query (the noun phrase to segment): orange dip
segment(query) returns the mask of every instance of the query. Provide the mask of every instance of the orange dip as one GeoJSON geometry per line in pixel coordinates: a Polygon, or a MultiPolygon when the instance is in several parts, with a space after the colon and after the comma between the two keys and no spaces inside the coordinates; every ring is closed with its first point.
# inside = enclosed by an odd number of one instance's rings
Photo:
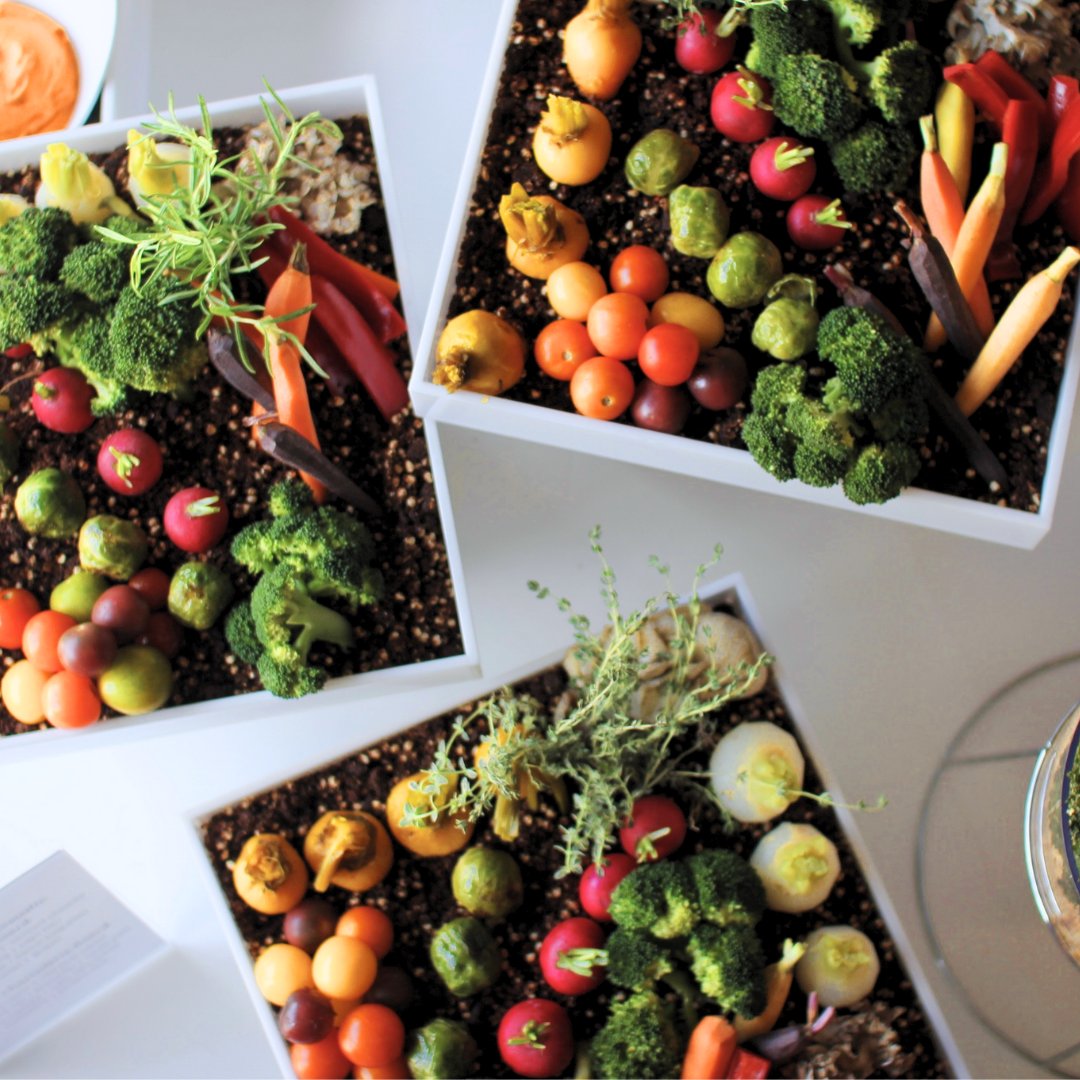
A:
{"type": "Polygon", "coordinates": [[[75,52],[64,28],[52,18],[33,8],[13,0],[0,0],[0,140],[62,129],[70,121],[79,91],[79,69],[75,52]]]}

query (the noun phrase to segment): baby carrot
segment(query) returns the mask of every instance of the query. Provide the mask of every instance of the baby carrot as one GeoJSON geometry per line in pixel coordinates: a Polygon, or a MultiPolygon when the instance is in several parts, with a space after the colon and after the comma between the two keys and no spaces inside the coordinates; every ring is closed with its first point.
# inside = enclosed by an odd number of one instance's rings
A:
{"type": "MultiPolygon", "coordinates": [[[[275,403],[279,421],[297,432],[319,449],[319,443],[310,406],[300,353],[294,344],[279,334],[270,334],[270,366],[275,403]]],[[[326,488],[321,482],[303,471],[301,477],[311,490],[316,502],[322,504],[326,495],[326,488]]]]}
{"type": "Polygon", "coordinates": [[[724,1016],[712,1015],[701,1019],[692,1031],[683,1062],[681,1074],[682,1080],[721,1080],[728,1076],[728,1066],[736,1050],[736,1033],[731,1023],[724,1016]]]}
{"type": "Polygon", "coordinates": [[[942,85],[935,103],[935,120],[941,153],[955,181],[962,202],[966,202],[970,184],[975,122],[975,105],[959,85],[945,81],[942,85]]]}

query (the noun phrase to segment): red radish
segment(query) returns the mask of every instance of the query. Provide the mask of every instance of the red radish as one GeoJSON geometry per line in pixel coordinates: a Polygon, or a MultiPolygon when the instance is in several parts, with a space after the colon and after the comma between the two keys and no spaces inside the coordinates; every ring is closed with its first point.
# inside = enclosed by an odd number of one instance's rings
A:
{"type": "Polygon", "coordinates": [[[151,489],[161,476],[163,468],[162,453],[156,441],[143,430],[132,428],[123,428],[112,433],[102,442],[97,459],[97,468],[102,479],[111,490],[126,496],[139,496],[151,489]]]}
{"type": "Polygon", "coordinates": [[[780,201],[793,201],[808,192],[816,176],[816,165],[813,159],[814,150],[797,139],[787,136],[775,136],[764,141],[755,148],[750,161],[750,175],[754,184],[762,194],[780,201]]]}
{"type": "Polygon", "coordinates": [[[33,347],[29,344],[19,344],[8,349],[3,353],[7,358],[16,360],[23,359],[28,356],[33,352],[33,347]]]}
{"type": "Polygon", "coordinates": [[[544,938],[539,953],[541,972],[548,985],[558,993],[575,996],[589,992],[601,984],[605,977],[606,956],[603,952],[605,940],[604,931],[596,921],[582,917],[572,917],[557,924],[544,938]]]}
{"type": "Polygon", "coordinates": [[[612,921],[609,911],[611,900],[611,895],[615,888],[637,865],[636,860],[629,855],[621,853],[613,853],[605,857],[602,874],[597,865],[589,866],[582,876],[579,886],[579,899],[584,910],[594,919],[608,922],[612,921]]]}
{"type": "Polygon", "coordinates": [[[498,1027],[497,1039],[500,1055],[505,1064],[519,1076],[534,1078],[557,1077],[564,1071],[573,1059],[575,1050],[572,1027],[567,1010],[557,1003],[546,999],[531,998],[512,1006],[504,1015],[498,1027]]]}
{"type": "Polygon", "coordinates": [[[790,206],[786,218],[787,230],[794,243],[805,250],[818,251],[828,250],[843,242],[846,231],[854,226],[844,218],[844,211],[840,200],[821,195],[804,195],[790,206]]]}
{"type": "Polygon", "coordinates": [[[741,66],[719,79],[713,90],[710,110],[712,122],[718,131],[733,141],[743,143],[757,142],[769,136],[775,121],[771,103],[771,86],[764,78],[741,66]]]}
{"type": "Polygon", "coordinates": [[[651,794],[634,802],[629,822],[619,830],[620,843],[626,853],[636,859],[640,863],[662,859],[677,851],[685,838],[687,826],[686,818],[680,807],[669,797],[651,794]]]}
{"type": "Polygon", "coordinates": [[[84,431],[95,421],[90,405],[94,392],[81,372],[72,368],[58,367],[43,372],[34,379],[31,397],[31,404],[36,417],[42,425],[53,431],[65,434],[76,434],[84,431]]]}
{"type": "Polygon", "coordinates": [[[163,516],[163,523],[166,534],[177,547],[190,553],[204,553],[221,541],[228,527],[229,517],[228,510],[218,494],[205,487],[190,487],[175,493],[167,502],[163,516]]]}
{"type": "Polygon", "coordinates": [[[722,20],[720,13],[712,8],[693,14],[678,25],[676,32],[675,59],[684,70],[696,74],[710,74],[725,66],[730,60],[734,51],[735,34],[721,35],[716,31],[722,20]]]}

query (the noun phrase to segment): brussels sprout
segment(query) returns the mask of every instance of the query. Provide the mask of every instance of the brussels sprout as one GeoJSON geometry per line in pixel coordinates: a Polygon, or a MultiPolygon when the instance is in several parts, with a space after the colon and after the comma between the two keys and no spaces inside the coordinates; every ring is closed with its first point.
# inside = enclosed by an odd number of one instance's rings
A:
{"type": "Polygon", "coordinates": [[[82,492],[73,478],[59,468],[51,467],[32,472],[17,489],[14,502],[15,513],[21,525],[28,533],[54,539],[68,537],[78,530],[86,515],[86,504],[82,492]]]}
{"type": "Polygon", "coordinates": [[[86,521],[79,532],[78,547],[80,562],[84,569],[93,570],[120,581],[127,581],[141,566],[148,552],[148,540],[143,530],[134,523],[107,514],[94,516],[86,521]]]}
{"type": "Polygon", "coordinates": [[[700,151],[696,145],[668,129],[659,128],[647,133],[631,148],[625,163],[625,174],[631,186],[648,195],[666,195],[672,192],[689,173],[698,159],[700,151]]]}
{"type": "Polygon", "coordinates": [[[109,580],[99,574],[78,568],[73,574],[56,585],[50,594],[49,603],[50,609],[66,614],[80,623],[90,621],[94,603],[110,586],[109,580]]]}
{"type": "Polygon", "coordinates": [[[451,883],[454,896],[458,903],[473,916],[502,918],[514,911],[521,905],[523,898],[523,885],[520,870],[514,858],[506,852],[476,846],[461,855],[454,867],[451,883]]]}
{"type": "Polygon", "coordinates": [[[450,1080],[468,1075],[478,1052],[478,1047],[465,1025],[460,1021],[438,1018],[411,1033],[406,1048],[406,1062],[410,1075],[416,1080],[450,1080]]]}
{"type": "Polygon", "coordinates": [[[752,334],[752,341],[755,347],[779,360],[786,361],[796,360],[812,351],[816,346],[819,318],[815,309],[816,287],[813,279],[796,274],[787,274],[771,287],[766,297],[770,302],[755,322],[752,334]]]}
{"type": "Polygon", "coordinates": [[[20,448],[20,441],[14,430],[4,420],[0,419],[0,487],[5,486],[18,469],[18,460],[20,448]]]}
{"type": "Polygon", "coordinates": [[[669,200],[669,211],[672,246],[680,253],[691,257],[711,259],[727,239],[730,221],[730,211],[719,190],[713,187],[680,185],[671,194],[669,200]]]}
{"type": "Polygon", "coordinates": [[[748,230],[731,236],[716,253],[708,268],[706,278],[710,292],[721,303],[732,308],[749,307],[761,301],[782,274],[782,257],[775,244],[760,234],[748,230]]]}
{"type": "Polygon", "coordinates": [[[168,611],[181,624],[201,631],[209,629],[230,605],[235,591],[231,580],[226,573],[213,564],[195,561],[189,561],[181,566],[174,574],[170,582],[167,601],[168,611]]]}
{"type": "Polygon", "coordinates": [[[495,940],[482,922],[472,917],[462,917],[445,924],[434,934],[430,948],[430,956],[433,967],[451,992],[458,997],[467,997],[492,985],[500,973],[501,959],[495,940]]]}

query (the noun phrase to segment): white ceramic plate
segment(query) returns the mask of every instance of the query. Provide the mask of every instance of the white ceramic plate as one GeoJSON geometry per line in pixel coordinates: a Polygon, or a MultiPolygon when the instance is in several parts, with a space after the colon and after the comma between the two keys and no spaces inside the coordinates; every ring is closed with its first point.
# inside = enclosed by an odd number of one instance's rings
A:
{"type": "Polygon", "coordinates": [[[72,128],[85,123],[98,99],[112,52],[117,20],[117,0],[19,0],[53,18],[64,27],[74,48],[79,64],[79,92],[69,124],[72,128]]]}

